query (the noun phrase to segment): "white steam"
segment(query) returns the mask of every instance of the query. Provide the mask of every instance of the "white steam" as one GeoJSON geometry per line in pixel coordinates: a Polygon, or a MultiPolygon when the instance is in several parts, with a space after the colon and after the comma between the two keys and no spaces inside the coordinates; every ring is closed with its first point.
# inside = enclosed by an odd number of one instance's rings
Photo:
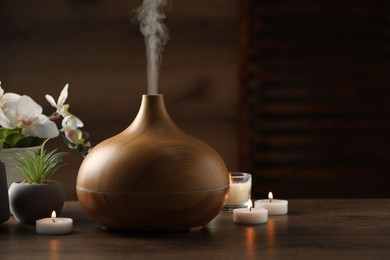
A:
{"type": "Polygon", "coordinates": [[[145,38],[147,65],[147,72],[148,94],[158,94],[158,83],[159,69],[162,59],[161,54],[168,39],[168,30],[163,22],[165,15],[163,11],[164,6],[168,4],[171,0],[144,0],[142,5],[137,10],[137,17],[140,24],[140,29],[145,38]]]}

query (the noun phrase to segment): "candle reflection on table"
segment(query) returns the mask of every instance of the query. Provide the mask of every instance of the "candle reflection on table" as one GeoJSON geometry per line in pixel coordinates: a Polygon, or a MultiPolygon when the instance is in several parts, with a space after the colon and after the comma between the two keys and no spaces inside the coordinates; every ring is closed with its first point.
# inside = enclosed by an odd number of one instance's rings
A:
{"type": "Polygon", "coordinates": [[[59,258],[58,254],[59,248],[59,241],[56,239],[51,239],[49,242],[49,249],[50,255],[50,259],[57,259],[59,258]]]}
{"type": "Polygon", "coordinates": [[[254,251],[255,243],[255,233],[256,233],[254,228],[253,227],[249,227],[245,230],[246,236],[246,244],[247,252],[252,252],[254,251]]]}
{"type": "Polygon", "coordinates": [[[274,248],[275,246],[276,227],[275,219],[271,218],[268,219],[267,228],[267,247],[270,248],[274,248]]]}

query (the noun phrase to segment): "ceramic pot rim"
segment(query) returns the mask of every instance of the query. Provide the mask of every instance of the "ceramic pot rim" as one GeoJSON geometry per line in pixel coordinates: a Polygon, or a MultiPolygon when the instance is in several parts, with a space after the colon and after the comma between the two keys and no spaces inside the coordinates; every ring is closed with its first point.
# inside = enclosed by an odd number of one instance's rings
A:
{"type": "Polygon", "coordinates": [[[28,151],[33,150],[31,151],[39,150],[41,147],[41,145],[37,146],[28,147],[16,148],[4,148],[0,150],[0,153],[14,153],[18,151],[28,151]]]}
{"type": "Polygon", "coordinates": [[[13,182],[12,184],[19,185],[33,185],[38,186],[43,185],[41,186],[46,185],[52,185],[57,183],[61,183],[60,182],[53,180],[49,180],[49,182],[47,183],[26,183],[22,181],[13,182]]]}

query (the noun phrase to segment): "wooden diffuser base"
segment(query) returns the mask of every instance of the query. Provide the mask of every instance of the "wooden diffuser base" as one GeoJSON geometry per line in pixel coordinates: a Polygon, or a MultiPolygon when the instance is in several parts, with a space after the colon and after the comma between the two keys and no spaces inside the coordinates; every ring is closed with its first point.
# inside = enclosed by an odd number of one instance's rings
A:
{"type": "Polygon", "coordinates": [[[220,211],[223,206],[228,193],[229,185],[228,171],[221,157],[207,144],[185,134],[173,123],[166,111],[162,95],[143,95],[141,106],[138,114],[134,121],[125,131],[98,144],[88,155],[83,162],[79,171],[77,181],[77,194],[81,205],[88,215],[101,226],[108,229],[131,230],[158,230],[169,231],[190,230],[204,225],[213,219],[220,211]]]}

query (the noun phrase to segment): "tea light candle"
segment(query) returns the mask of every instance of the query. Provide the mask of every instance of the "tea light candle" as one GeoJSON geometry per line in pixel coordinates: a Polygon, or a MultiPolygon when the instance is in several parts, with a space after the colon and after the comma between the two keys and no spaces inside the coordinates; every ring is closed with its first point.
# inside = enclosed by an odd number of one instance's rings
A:
{"type": "Polygon", "coordinates": [[[53,210],[51,218],[46,218],[37,220],[36,223],[36,232],[40,234],[53,235],[67,234],[72,232],[73,226],[73,220],[70,218],[56,218],[56,212],[54,211],[53,210]]]}
{"type": "Polygon", "coordinates": [[[268,214],[271,215],[283,215],[287,214],[288,210],[288,201],[286,200],[281,200],[273,199],[273,195],[270,191],[268,195],[269,199],[257,200],[255,202],[255,208],[263,208],[268,210],[268,214]]]}
{"type": "Polygon", "coordinates": [[[234,209],[233,212],[233,221],[234,223],[243,224],[257,224],[266,223],[268,220],[268,212],[266,209],[260,208],[242,208],[238,209],[234,209]]]}

